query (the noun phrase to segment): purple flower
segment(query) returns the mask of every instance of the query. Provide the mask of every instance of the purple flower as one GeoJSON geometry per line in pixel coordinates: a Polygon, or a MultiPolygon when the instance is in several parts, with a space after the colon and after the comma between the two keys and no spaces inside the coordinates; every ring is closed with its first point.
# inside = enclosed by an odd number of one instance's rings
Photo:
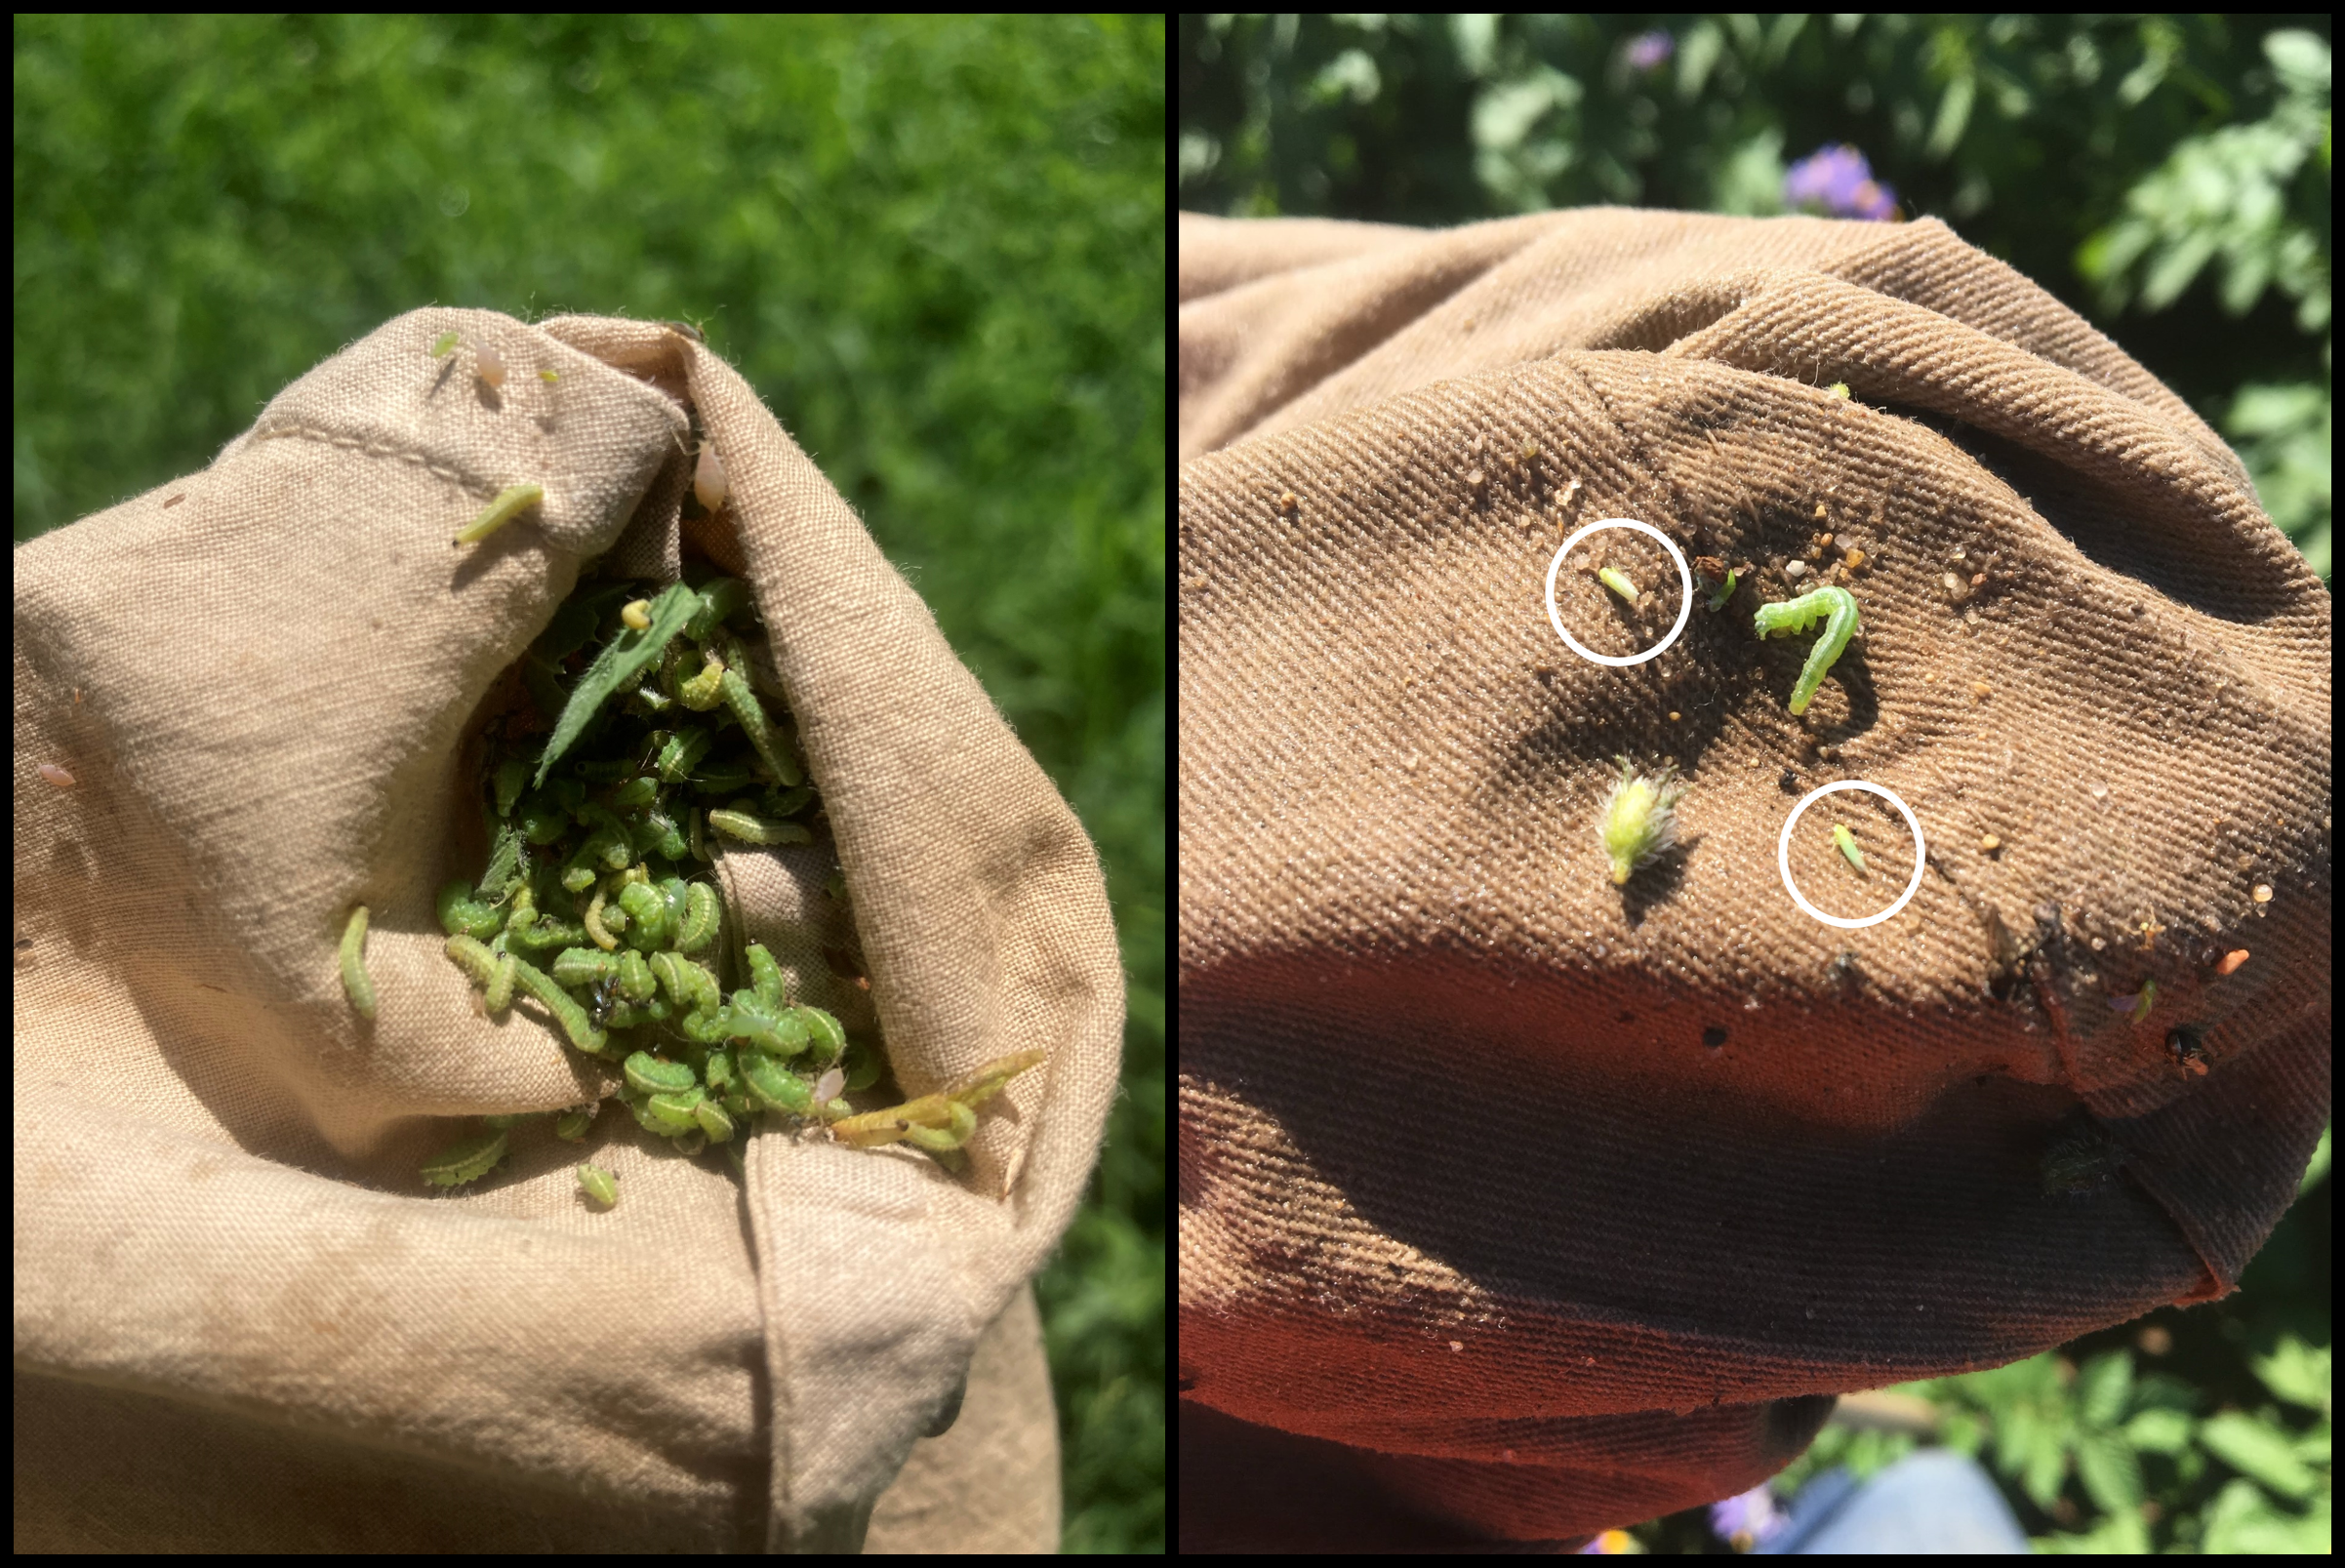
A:
{"type": "Polygon", "coordinates": [[[1668,61],[1674,54],[1674,38],[1666,30],[1654,29],[1638,35],[1626,46],[1626,59],[1632,68],[1640,71],[1649,71],[1668,61]]]}
{"type": "Polygon", "coordinates": [[[1743,1494],[1709,1505],[1709,1521],[1714,1534],[1734,1546],[1738,1551],[1746,1551],[1779,1534],[1789,1522],[1788,1515],[1780,1509],[1767,1486],[1763,1482],[1743,1494]]]}
{"type": "Polygon", "coordinates": [[[1873,179],[1865,156],[1850,144],[1829,145],[1791,167],[1785,174],[1784,196],[1787,206],[1819,211],[1826,216],[1888,221],[1898,214],[1895,191],[1873,179]]]}

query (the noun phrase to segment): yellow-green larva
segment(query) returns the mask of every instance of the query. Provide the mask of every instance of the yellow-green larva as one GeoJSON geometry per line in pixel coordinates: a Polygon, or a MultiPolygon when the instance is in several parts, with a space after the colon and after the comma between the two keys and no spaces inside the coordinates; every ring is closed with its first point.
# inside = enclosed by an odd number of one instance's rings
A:
{"type": "MultiPolygon", "coordinates": [[[[800,1133],[855,1116],[847,1097],[874,1085],[886,1068],[875,1040],[849,1040],[838,1017],[791,999],[797,978],[754,942],[730,955],[723,898],[693,863],[710,825],[737,842],[807,843],[817,796],[785,716],[760,708],[745,623],[754,606],[748,584],[734,579],[655,587],[622,578],[584,590],[583,619],[543,643],[542,659],[568,666],[598,634],[605,642],[568,694],[547,680],[524,683],[538,719],[557,714],[553,742],[536,739],[544,725],[493,722],[470,781],[490,843],[484,872],[445,883],[436,902],[449,958],[484,996],[489,1016],[505,1004],[552,1024],[580,1053],[601,1059],[600,1077],[638,1123],[684,1156],[722,1151],[739,1174],[738,1150],[763,1127],[795,1122],[800,1133]],[[682,703],[688,672],[704,665],[705,706],[682,703]],[[573,717],[607,704],[607,729],[589,729],[573,717]]],[[[980,1102],[1029,1057],[992,1063],[977,1079],[868,1119],[861,1142],[922,1149],[952,1170],[979,1122],[980,1102]]],[[[544,1116],[559,1140],[592,1140],[589,1104],[482,1117],[461,1129],[471,1135],[425,1165],[426,1180],[443,1188],[476,1181],[509,1152],[502,1138],[512,1125],[544,1116]]],[[[572,1169],[598,1213],[619,1190],[610,1170],[582,1171],[572,1169]]],[[[825,952],[833,974],[872,989],[861,955],[825,952]]],[[[526,1133],[513,1133],[527,1176],[543,1174],[526,1133]]]]}
{"type": "Polygon", "coordinates": [[[1791,696],[1789,710],[1795,717],[1803,714],[1824,677],[1861,627],[1857,599],[1844,587],[1819,587],[1796,599],[1760,606],[1754,619],[1755,631],[1762,638],[1777,632],[1799,632],[1822,618],[1827,626],[1812,648],[1791,696]]]}
{"type": "Polygon", "coordinates": [[[477,516],[455,536],[457,543],[474,543],[486,539],[522,510],[543,502],[545,493],[542,486],[534,483],[524,483],[507,487],[477,516]]]}
{"type": "Polygon", "coordinates": [[[698,1080],[698,1075],[689,1064],[656,1058],[647,1052],[638,1051],[628,1056],[622,1068],[630,1087],[642,1095],[678,1094],[690,1090],[698,1080]]]}
{"type": "Polygon", "coordinates": [[[1844,824],[1837,824],[1832,831],[1833,841],[1846,860],[1860,873],[1868,869],[1862,853],[1856,844],[1850,829],[1844,824]]]}
{"type": "Polygon", "coordinates": [[[950,1098],[974,1108],[981,1107],[1003,1089],[1017,1075],[1046,1061],[1047,1053],[1042,1047],[1031,1047],[987,1062],[953,1082],[943,1092],[950,1098]]]}
{"type": "Polygon", "coordinates": [[[353,1010],[366,1020],[374,1020],[377,1012],[376,993],[364,962],[364,946],[368,926],[369,912],[367,906],[361,905],[354,907],[347,919],[340,946],[340,965],[343,984],[353,1010]]]}
{"type": "Polygon", "coordinates": [[[517,958],[508,952],[500,955],[484,991],[484,1005],[492,1016],[502,1015],[509,1006],[517,978],[517,958]]]}
{"type": "Polygon", "coordinates": [[[459,334],[451,330],[438,335],[431,345],[431,355],[435,358],[443,357],[458,345],[459,334]]]}
{"type": "MultiPolygon", "coordinates": [[[[601,1055],[609,1039],[588,1016],[585,1008],[548,975],[528,962],[515,960],[514,976],[517,986],[546,1008],[553,1015],[575,1046],[587,1055],[601,1055]]],[[[458,944],[471,939],[451,938],[447,945],[451,955],[456,956],[458,944]]]]}
{"type": "Polygon", "coordinates": [[[747,810],[718,808],[708,813],[708,825],[728,838],[751,845],[775,845],[812,842],[812,830],[801,824],[770,821],[747,810]]]}
{"type": "MultiPolygon", "coordinates": [[[[707,884],[695,882],[688,887],[685,912],[678,925],[677,947],[683,953],[695,953],[706,947],[716,934],[721,914],[720,904],[714,889],[707,884]]],[[[700,816],[695,812],[696,829],[700,816]]]]}
{"type": "Polygon", "coordinates": [[[713,1100],[702,1100],[693,1106],[693,1115],[703,1134],[710,1143],[723,1144],[728,1142],[735,1136],[735,1123],[719,1103],[713,1100]]]}
{"type": "Polygon", "coordinates": [[[719,675],[718,692],[728,710],[733,714],[759,758],[767,765],[782,787],[794,788],[805,781],[794,752],[775,729],[748,681],[748,657],[737,639],[726,639],[725,668],[719,675]]]}
{"type": "Polygon", "coordinates": [[[577,1178],[582,1190],[590,1198],[606,1208],[614,1206],[618,1196],[615,1175],[591,1163],[585,1163],[577,1167],[577,1178]]]}
{"type": "Polygon", "coordinates": [[[1605,585],[1625,600],[1635,604],[1638,596],[1638,591],[1633,582],[1623,573],[1611,567],[1600,568],[1597,575],[1605,585]]]}
{"type": "Polygon", "coordinates": [[[494,1167],[507,1152],[509,1134],[505,1129],[496,1128],[463,1139],[424,1164],[421,1171],[427,1184],[451,1187],[474,1181],[494,1167]]]}

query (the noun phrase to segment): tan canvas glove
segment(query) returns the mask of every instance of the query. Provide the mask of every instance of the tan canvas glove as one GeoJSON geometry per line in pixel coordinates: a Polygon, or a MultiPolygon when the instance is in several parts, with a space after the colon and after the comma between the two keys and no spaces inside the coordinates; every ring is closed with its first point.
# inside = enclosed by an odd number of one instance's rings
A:
{"type": "Polygon", "coordinates": [[[17,551],[16,1282],[19,1543],[48,1549],[842,1549],[859,1546],[879,1496],[930,1432],[891,1545],[1056,1547],[1055,1435],[1027,1284],[1080,1197],[1115,1083],[1122,1002],[1118,957],[1096,857],[1077,823],[850,509],[737,374],[688,337],[651,323],[431,309],[397,318],[290,385],[210,467],[17,551]],[[671,578],[692,549],[749,582],[829,830],[814,845],[718,856],[731,942],[764,940],[804,997],[879,1035],[906,1093],[930,1091],[980,1062],[1032,1045],[1049,1053],[981,1124],[963,1179],[919,1156],[769,1133],[749,1144],[745,1184],[603,1114],[585,1147],[516,1136],[511,1163],[480,1186],[430,1198],[417,1169],[466,1114],[548,1110],[607,1092],[608,1076],[529,1012],[492,1024],[443,951],[432,890],[480,868],[463,830],[474,797],[462,756],[485,697],[597,556],[633,575],[671,578]],[[684,541],[689,405],[729,470],[730,502],[684,541]],[[371,907],[375,1020],[355,1015],[337,976],[336,939],[356,904],[371,907]],[[468,549],[450,537],[505,486],[542,483],[545,504],[468,549]],[[607,1214],[582,1202],[572,1169],[585,1156],[620,1172],[625,1200],[607,1214]],[[824,890],[842,865],[851,904],[824,890]]]}
{"type": "Polygon", "coordinates": [[[1185,1545],[1215,1548],[1565,1539],[1740,1492],[1798,1454],[1840,1392],[2012,1360],[2151,1309],[2227,1293],[2286,1206],[2328,1114],[2330,602],[2215,434],[2147,372],[2042,291],[1931,221],[1892,225],[1593,209],[1422,233],[1371,224],[1181,221],[1181,1339],[1185,1545]],[[1597,826],[1623,756],[1683,776],[1675,843],[1616,875],[1597,826]],[[1862,626],[1794,714],[1817,632],[1761,640],[1756,613],[1825,585],[1852,595],[1862,626]],[[1782,837],[1802,799],[1843,780],[1893,791],[1923,831],[1876,795],[1827,795],[1782,837]],[[1557,563],[1571,534],[1614,518],[1651,527],[1597,534],[1557,563]]]}

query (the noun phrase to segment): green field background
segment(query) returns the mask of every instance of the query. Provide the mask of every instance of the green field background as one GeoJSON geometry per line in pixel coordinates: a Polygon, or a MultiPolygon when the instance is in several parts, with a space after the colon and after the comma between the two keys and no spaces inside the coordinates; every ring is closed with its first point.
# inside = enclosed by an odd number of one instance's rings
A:
{"type": "Polygon", "coordinates": [[[1038,1281],[1064,1434],[1067,1550],[1163,1549],[1164,66],[1163,19],[17,17],[15,537],[21,541],[206,464],[286,382],[396,313],[430,303],[495,308],[528,320],[573,311],[690,320],[744,374],[859,512],[1092,832],[1105,864],[1131,987],[1124,1074],[1099,1172],[1060,1254],[1038,1281]]]}

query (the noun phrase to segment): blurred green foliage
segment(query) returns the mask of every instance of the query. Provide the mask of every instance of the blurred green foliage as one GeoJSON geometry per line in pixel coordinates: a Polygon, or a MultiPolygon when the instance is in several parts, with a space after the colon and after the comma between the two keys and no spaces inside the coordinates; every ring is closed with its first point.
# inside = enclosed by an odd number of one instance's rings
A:
{"type": "Polygon", "coordinates": [[[75,17],[16,18],[16,535],[20,541],[204,464],[285,382],[395,313],[430,302],[497,308],[527,319],[580,310],[696,321],[853,503],[1085,823],[1102,852],[1131,984],[1123,1087],[1087,1202],[1039,1286],[1063,1426],[1069,1549],[1161,1550],[1163,1538],[1164,46],[1162,18],[75,17]]]}
{"type": "Polygon", "coordinates": [[[1599,202],[1759,215],[1782,212],[1786,165],[1831,143],[1853,143],[1913,216],[1933,215],[2044,287],[2117,340],[2232,439],[2272,515],[2325,579],[2329,569],[2329,17],[1981,15],[1373,15],[1182,16],[1180,38],[1180,203],[1187,209],[1239,216],[1327,216],[1433,225],[1599,202]]]}

